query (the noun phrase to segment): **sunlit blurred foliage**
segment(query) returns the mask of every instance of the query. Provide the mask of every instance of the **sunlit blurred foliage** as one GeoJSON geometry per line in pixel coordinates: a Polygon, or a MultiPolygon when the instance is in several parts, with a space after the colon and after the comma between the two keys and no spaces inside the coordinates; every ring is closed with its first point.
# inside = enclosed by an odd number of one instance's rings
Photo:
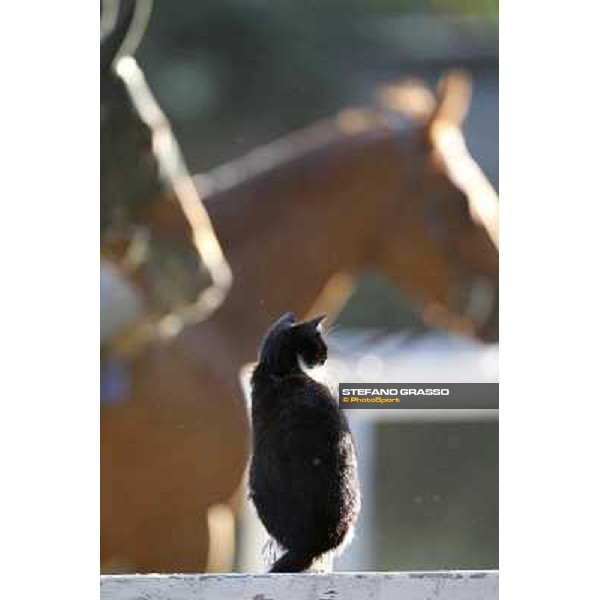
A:
{"type": "Polygon", "coordinates": [[[456,14],[465,15],[474,15],[493,19],[497,19],[499,4],[498,0],[367,0],[364,2],[356,2],[360,5],[367,6],[371,10],[378,10],[394,12],[417,13],[456,14]]]}

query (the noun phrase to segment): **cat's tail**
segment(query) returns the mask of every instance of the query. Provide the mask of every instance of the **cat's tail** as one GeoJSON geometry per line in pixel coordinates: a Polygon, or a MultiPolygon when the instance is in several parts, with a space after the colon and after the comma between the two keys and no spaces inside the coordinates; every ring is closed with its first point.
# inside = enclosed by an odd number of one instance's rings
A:
{"type": "Polygon", "coordinates": [[[313,564],[314,557],[309,554],[297,553],[289,550],[284,554],[274,563],[269,572],[274,573],[293,573],[306,571],[313,564]]]}

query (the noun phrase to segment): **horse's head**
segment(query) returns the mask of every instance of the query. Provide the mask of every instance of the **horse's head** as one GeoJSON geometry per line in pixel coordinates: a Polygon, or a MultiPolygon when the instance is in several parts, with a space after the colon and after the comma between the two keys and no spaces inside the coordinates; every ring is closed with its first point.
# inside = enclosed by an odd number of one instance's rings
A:
{"type": "Polygon", "coordinates": [[[147,86],[143,74],[131,56],[119,56],[123,53],[132,53],[130,37],[140,38],[140,12],[147,13],[148,4],[129,0],[120,0],[114,27],[101,41],[101,242],[104,274],[102,334],[104,342],[127,329],[129,339],[145,339],[158,333],[176,330],[182,322],[204,318],[220,303],[230,284],[230,272],[196,189],[192,182],[168,122],[147,86]],[[136,298],[136,311],[124,306],[124,298],[136,298]],[[129,293],[104,293],[105,287],[113,292],[116,286],[129,293]],[[118,296],[122,302],[112,303],[110,299],[118,296]],[[118,315],[124,311],[131,316],[118,315]]]}
{"type": "Polygon", "coordinates": [[[386,272],[417,297],[425,306],[425,316],[430,322],[456,330],[469,332],[484,340],[498,341],[498,197],[488,180],[468,152],[460,126],[470,103],[470,79],[462,72],[452,72],[441,80],[436,98],[421,84],[415,82],[383,88],[380,98],[388,116],[408,116],[413,126],[405,128],[399,136],[404,159],[403,182],[413,201],[400,203],[391,199],[386,216],[387,230],[382,232],[382,254],[377,260],[384,263],[386,272]],[[403,219],[402,231],[411,233],[400,236],[394,233],[396,219],[403,219]]]}

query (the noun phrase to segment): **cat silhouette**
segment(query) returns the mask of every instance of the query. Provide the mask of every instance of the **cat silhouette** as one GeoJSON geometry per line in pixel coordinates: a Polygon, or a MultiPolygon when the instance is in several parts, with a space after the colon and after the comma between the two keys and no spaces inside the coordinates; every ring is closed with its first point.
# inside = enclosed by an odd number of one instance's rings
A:
{"type": "Polygon", "coordinates": [[[303,369],[303,364],[310,368],[323,364],[327,359],[327,346],[322,336],[320,325],[324,315],[300,323],[293,313],[285,313],[269,329],[262,342],[259,359],[251,377],[252,397],[253,450],[249,476],[250,497],[266,530],[285,552],[271,567],[271,572],[298,572],[308,570],[316,559],[333,550],[339,551],[352,536],[360,507],[360,495],[355,448],[347,419],[329,389],[309,376],[303,369]]]}

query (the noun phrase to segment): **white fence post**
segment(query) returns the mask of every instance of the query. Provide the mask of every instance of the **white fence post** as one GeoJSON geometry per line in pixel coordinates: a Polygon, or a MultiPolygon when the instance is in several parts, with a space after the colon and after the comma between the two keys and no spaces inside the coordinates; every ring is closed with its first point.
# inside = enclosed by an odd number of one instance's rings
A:
{"type": "Polygon", "coordinates": [[[427,600],[433,597],[437,600],[496,600],[498,596],[498,571],[441,571],[437,572],[382,572],[314,574],[268,574],[256,575],[234,574],[210,575],[205,574],[145,575],[107,575],[101,577],[101,600],[213,600],[398,600],[427,600]]]}

